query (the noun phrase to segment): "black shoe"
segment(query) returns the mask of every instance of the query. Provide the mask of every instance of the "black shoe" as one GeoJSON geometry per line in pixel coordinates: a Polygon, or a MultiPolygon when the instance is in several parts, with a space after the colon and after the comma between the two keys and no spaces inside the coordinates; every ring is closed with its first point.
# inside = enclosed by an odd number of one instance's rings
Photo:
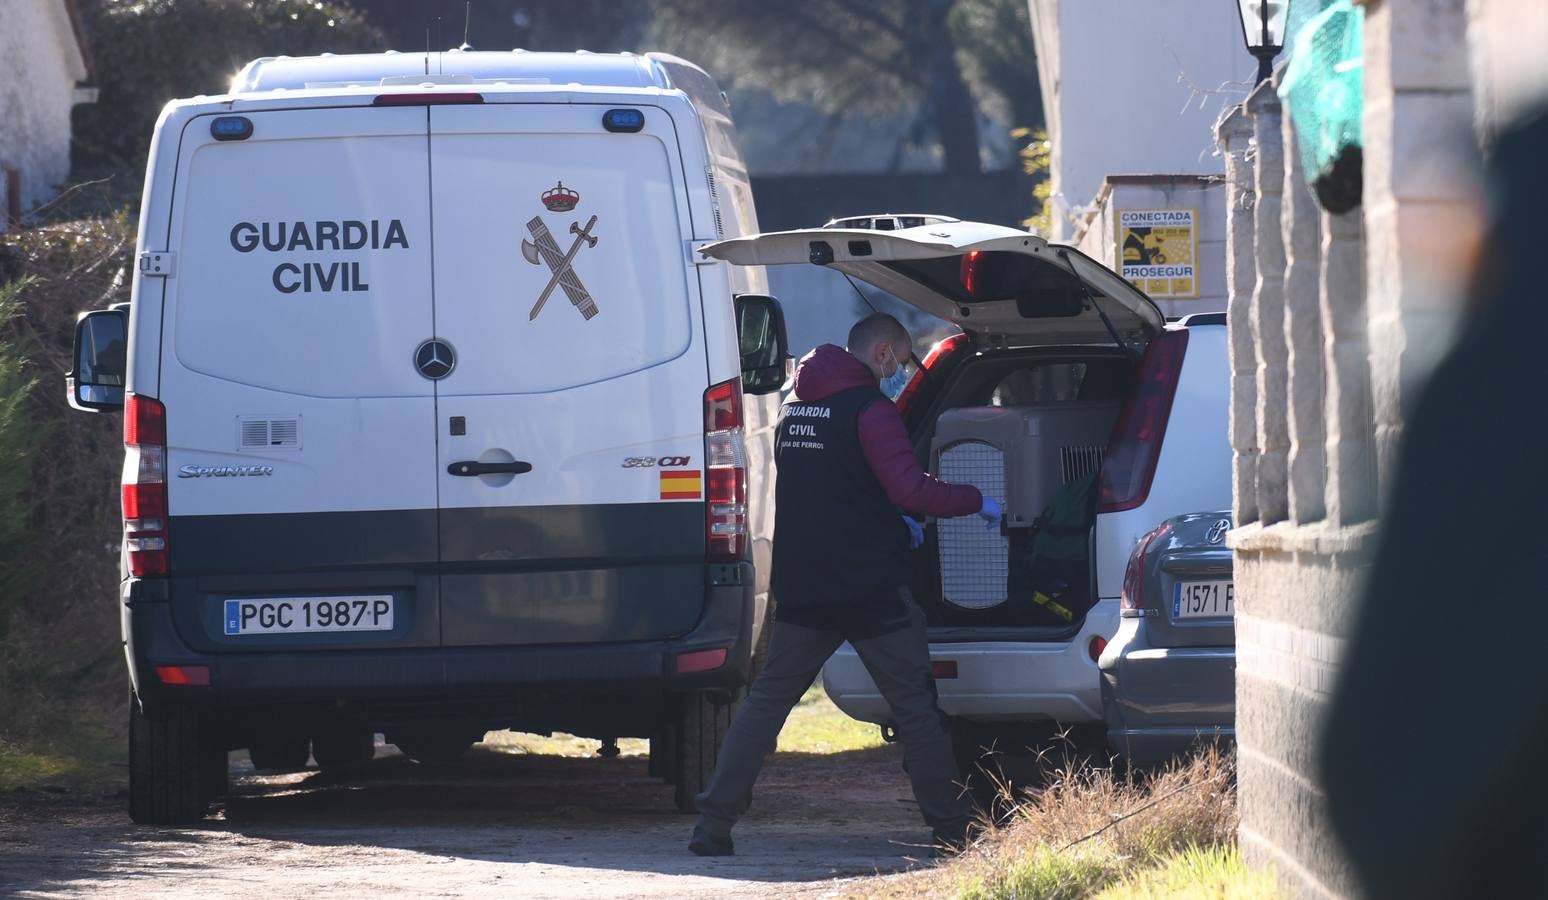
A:
{"type": "Polygon", "coordinates": [[[932,843],[934,854],[937,858],[947,858],[957,856],[966,851],[970,845],[972,840],[967,827],[957,828],[939,828],[934,830],[932,834],[932,843]]]}
{"type": "Polygon", "coordinates": [[[734,845],[730,835],[711,835],[697,828],[694,831],[688,846],[693,853],[699,856],[712,857],[729,856],[734,855],[734,845]]]}

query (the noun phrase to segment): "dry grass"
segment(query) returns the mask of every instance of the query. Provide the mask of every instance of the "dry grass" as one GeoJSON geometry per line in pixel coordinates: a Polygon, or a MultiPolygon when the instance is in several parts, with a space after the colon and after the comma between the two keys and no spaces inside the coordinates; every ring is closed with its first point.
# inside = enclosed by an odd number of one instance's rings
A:
{"type": "MultiPolygon", "coordinates": [[[[1232,758],[1210,749],[1184,763],[1142,781],[1115,777],[1108,770],[1066,768],[1052,775],[1046,788],[1021,800],[1005,824],[990,826],[971,850],[946,864],[862,888],[859,895],[868,897],[1059,898],[1092,897],[1141,873],[1180,864],[1182,872],[1191,871],[1183,860],[1216,859],[1220,853],[1234,850],[1237,811],[1232,758]]],[[[1223,877],[1234,875],[1239,858],[1232,855],[1213,870],[1223,877]]],[[[1146,893],[1143,884],[1126,896],[1180,896],[1167,893],[1146,893]]],[[[1200,891],[1205,896],[1237,896],[1200,891]]]]}

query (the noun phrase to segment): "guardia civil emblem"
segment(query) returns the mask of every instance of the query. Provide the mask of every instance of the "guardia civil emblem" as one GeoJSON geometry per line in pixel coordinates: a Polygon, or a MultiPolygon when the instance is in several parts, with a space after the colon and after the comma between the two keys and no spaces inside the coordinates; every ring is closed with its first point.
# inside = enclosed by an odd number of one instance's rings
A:
{"type": "MultiPolygon", "coordinates": [[[[556,287],[562,290],[587,322],[599,313],[594,300],[574,270],[573,263],[582,247],[595,247],[599,239],[591,233],[598,217],[592,214],[583,228],[577,221],[570,222],[569,233],[576,236],[567,251],[562,251],[542,217],[538,214],[526,224],[532,240],[522,239],[521,250],[523,257],[532,265],[546,265],[552,275],[529,312],[529,322],[536,319],[556,287]]],[[[577,206],[581,198],[579,192],[565,186],[559,181],[555,187],[543,192],[540,202],[551,212],[569,212],[577,206]]]]}

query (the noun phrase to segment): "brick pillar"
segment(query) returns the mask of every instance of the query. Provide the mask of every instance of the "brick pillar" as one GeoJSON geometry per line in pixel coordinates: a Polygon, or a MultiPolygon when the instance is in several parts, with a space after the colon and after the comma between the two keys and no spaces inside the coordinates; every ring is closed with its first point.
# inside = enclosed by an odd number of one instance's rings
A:
{"type": "Polygon", "coordinates": [[[1456,154],[1466,143],[1473,117],[1469,56],[1462,41],[1469,27],[1465,0],[1406,0],[1402,3],[1376,2],[1366,3],[1364,85],[1364,210],[1370,262],[1367,280],[1375,442],[1382,496],[1393,475],[1397,449],[1404,430],[1404,408],[1449,345],[1456,327],[1458,286],[1455,275],[1440,261],[1449,248],[1447,240],[1467,230],[1458,226],[1474,219],[1466,196],[1472,184],[1464,173],[1471,160],[1456,154]]]}
{"type": "Polygon", "coordinates": [[[1280,104],[1271,82],[1263,82],[1249,97],[1246,104],[1253,123],[1256,160],[1255,250],[1256,280],[1250,318],[1253,339],[1259,352],[1256,378],[1258,447],[1257,498],[1259,520],[1268,525],[1288,517],[1288,464],[1290,441],[1288,422],[1288,351],[1285,338],[1284,307],[1285,249],[1281,228],[1284,163],[1280,104]]]}
{"type": "Polygon", "coordinates": [[[1318,521],[1325,515],[1325,461],[1323,332],[1320,307],[1321,235],[1321,212],[1307,184],[1292,118],[1286,114],[1283,118],[1283,144],[1285,153],[1282,234],[1286,255],[1284,286],[1285,337],[1288,349],[1288,380],[1290,445],[1288,467],[1288,508],[1290,521],[1300,524],[1318,521]]]}
{"type": "Polygon", "coordinates": [[[1217,130],[1217,141],[1224,154],[1227,185],[1227,255],[1229,362],[1232,375],[1229,432],[1233,455],[1233,520],[1241,526],[1258,520],[1257,491],[1257,457],[1256,390],[1257,352],[1252,333],[1250,313],[1256,272],[1253,210],[1255,206],[1254,167],[1248,152],[1252,135],[1251,122],[1242,106],[1236,108],[1223,118],[1217,130]]]}

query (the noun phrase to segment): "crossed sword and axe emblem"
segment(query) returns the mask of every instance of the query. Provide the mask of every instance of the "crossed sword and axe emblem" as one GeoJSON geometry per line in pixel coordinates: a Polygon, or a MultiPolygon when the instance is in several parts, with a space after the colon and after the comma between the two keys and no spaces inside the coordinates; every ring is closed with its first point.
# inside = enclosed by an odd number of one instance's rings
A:
{"type": "Polygon", "coordinates": [[[533,240],[522,239],[521,248],[522,256],[531,264],[538,265],[546,263],[552,274],[529,314],[529,322],[536,319],[556,287],[561,288],[572,303],[588,321],[599,313],[595,302],[573,269],[573,261],[583,245],[594,247],[599,239],[590,233],[598,218],[593,214],[583,228],[572,222],[568,232],[577,236],[567,252],[562,252],[542,218],[535,216],[526,224],[533,240]]]}

